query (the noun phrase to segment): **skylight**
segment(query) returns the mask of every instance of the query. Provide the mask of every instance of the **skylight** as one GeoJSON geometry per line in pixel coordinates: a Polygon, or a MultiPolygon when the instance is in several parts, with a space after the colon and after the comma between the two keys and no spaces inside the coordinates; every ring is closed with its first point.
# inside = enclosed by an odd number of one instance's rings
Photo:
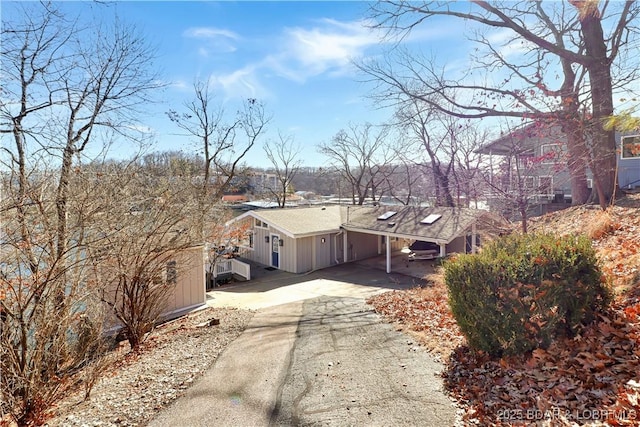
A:
{"type": "Polygon", "coordinates": [[[397,212],[395,211],[388,211],[383,214],[377,217],[377,219],[382,221],[387,220],[397,214],[397,212]]]}
{"type": "Polygon", "coordinates": [[[442,215],[440,214],[431,214],[429,215],[420,221],[421,224],[425,224],[428,225],[432,224],[442,217],[442,215]]]}

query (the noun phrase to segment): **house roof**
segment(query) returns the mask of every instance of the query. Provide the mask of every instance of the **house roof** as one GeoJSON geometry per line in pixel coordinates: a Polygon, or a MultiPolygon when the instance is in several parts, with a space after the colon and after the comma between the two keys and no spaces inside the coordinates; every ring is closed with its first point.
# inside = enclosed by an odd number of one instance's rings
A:
{"type": "Polygon", "coordinates": [[[432,241],[439,243],[448,243],[457,237],[464,234],[471,225],[483,216],[488,215],[488,211],[464,208],[397,206],[359,206],[332,205],[324,207],[309,207],[290,209],[257,210],[248,212],[240,216],[236,220],[249,216],[257,218],[291,237],[302,237],[337,232],[341,229],[380,235],[390,235],[408,239],[432,241]],[[396,212],[386,220],[378,218],[388,212],[396,212]],[[436,220],[429,224],[423,222],[430,215],[436,220]]]}
{"type": "Polygon", "coordinates": [[[243,195],[223,195],[222,197],[222,201],[224,202],[235,203],[244,202],[248,201],[248,200],[247,196],[243,195]]]}
{"type": "Polygon", "coordinates": [[[288,209],[280,209],[258,210],[250,211],[237,218],[238,219],[250,216],[257,218],[276,228],[290,237],[302,237],[339,231],[342,220],[340,206],[329,206],[325,207],[304,207],[288,209]]]}
{"type": "Polygon", "coordinates": [[[566,141],[566,137],[557,123],[551,123],[547,124],[540,122],[532,122],[519,127],[501,136],[497,139],[490,142],[475,151],[481,154],[489,154],[506,155],[521,154],[531,152],[536,144],[540,144],[540,140],[558,139],[566,141]]]}
{"type": "Polygon", "coordinates": [[[359,207],[353,206],[349,208],[348,219],[341,225],[345,230],[377,234],[387,234],[409,239],[431,241],[439,243],[448,243],[457,237],[465,234],[467,229],[482,216],[490,214],[486,211],[467,208],[396,206],[359,207]],[[387,219],[383,219],[386,212],[397,212],[387,219]],[[434,222],[424,221],[428,218],[434,222]]]}

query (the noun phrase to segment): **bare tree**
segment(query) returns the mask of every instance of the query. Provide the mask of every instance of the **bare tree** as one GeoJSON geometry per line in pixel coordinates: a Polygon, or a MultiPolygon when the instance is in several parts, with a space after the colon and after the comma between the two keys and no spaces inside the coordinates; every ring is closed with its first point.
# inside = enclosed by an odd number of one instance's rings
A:
{"type": "Polygon", "coordinates": [[[482,174],[485,157],[477,151],[488,141],[488,131],[479,129],[470,121],[463,121],[457,133],[456,149],[454,151],[454,158],[453,177],[456,196],[456,206],[477,207],[478,209],[480,200],[485,200],[488,189],[482,174]]]}
{"type": "Polygon", "coordinates": [[[101,331],[102,325],[98,319],[86,321],[94,313],[92,291],[86,286],[87,264],[87,226],[97,214],[91,192],[77,190],[71,184],[78,171],[78,163],[89,147],[100,148],[94,141],[113,135],[136,137],[131,130],[136,123],[136,106],[148,100],[148,92],[158,87],[157,80],[151,71],[153,52],[135,30],[116,21],[113,26],[80,26],[80,20],[68,20],[50,4],[18,5],[22,14],[20,21],[2,23],[2,68],[6,78],[0,110],[0,132],[11,138],[3,141],[1,162],[5,170],[2,189],[3,237],[0,247],[4,261],[0,274],[1,384],[0,415],[9,414],[21,424],[34,421],[66,390],[68,379],[95,349],[78,345],[91,329],[101,331]]]}
{"type": "Polygon", "coordinates": [[[142,343],[146,333],[152,329],[166,308],[167,298],[174,291],[177,277],[185,267],[180,252],[202,243],[198,222],[198,212],[201,207],[188,177],[156,177],[141,173],[139,165],[134,164],[100,167],[90,181],[91,186],[101,192],[100,199],[105,201],[100,217],[91,224],[91,233],[102,245],[90,247],[90,257],[93,266],[92,279],[100,289],[102,299],[112,310],[133,350],[137,351],[142,343]]]}
{"type": "Polygon", "coordinates": [[[290,191],[294,179],[301,165],[301,161],[299,158],[302,148],[300,145],[296,145],[292,136],[284,136],[279,132],[279,140],[265,143],[264,148],[265,153],[272,165],[275,173],[278,186],[275,188],[269,187],[268,190],[275,198],[278,204],[281,208],[285,207],[287,195],[290,191]]]}
{"type": "Polygon", "coordinates": [[[449,117],[432,108],[429,104],[420,101],[414,98],[409,98],[406,103],[396,113],[399,122],[407,131],[408,138],[418,142],[427,154],[429,162],[429,168],[432,174],[435,187],[435,206],[441,206],[454,207],[454,202],[450,182],[454,166],[456,143],[456,133],[459,125],[449,117]]]}
{"type": "Polygon", "coordinates": [[[172,109],[167,113],[168,117],[189,136],[195,138],[198,145],[202,151],[204,159],[202,194],[203,199],[210,196],[218,200],[229,186],[236,175],[244,172],[243,161],[246,155],[263,133],[270,119],[265,113],[264,106],[257,99],[249,99],[245,101],[243,107],[230,120],[222,106],[214,105],[214,95],[210,88],[210,80],[202,81],[195,81],[194,86],[194,99],[185,104],[186,111],[182,114],[172,109]]]}
{"type": "MultiPolygon", "coordinates": [[[[403,71],[390,71],[390,67],[374,65],[368,68],[371,74],[395,90],[428,101],[433,93],[443,95],[434,106],[449,114],[467,118],[478,118],[495,116],[548,118],[554,120],[564,120],[575,158],[570,165],[577,185],[583,190],[585,180],[583,170],[584,145],[573,128],[581,120],[573,107],[578,95],[591,105],[591,117],[586,128],[593,137],[591,148],[591,163],[601,206],[606,206],[613,195],[615,178],[615,141],[613,133],[602,128],[602,119],[613,113],[613,88],[615,83],[622,84],[631,80],[635,72],[634,68],[625,76],[617,75],[615,82],[611,70],[622,49],[627,45],[634,30],[632,24],[638,13],[638,6],[628,0],[616,8],[605,2],[600,10],[597,2],[570,2],[575,8],[573,14],[560,3],[527,2],[492,4],[482,1],[474,1],[469,11],[463,11],[449,3],[435,2],[420,3],[390,0],[377,3],[373,10],[379,25],[393,32],[406,33],[430,17],[447,16],[477,23],[482,27],[509,30],[513,36],[507,43],[521,42],[532,46],[530,59],[525,55],[520,63],[510,63],[499,56],[488,70],[493,73],[500,69],[510,71],[509,75],[495,86],[479,83],[447,80],[420,61],[405,61],[403,71]],[[554,64],[559,64],[566,77],[557,90],[550,90],[555,80],[554,64]],[[576,79],[574,66],[585,70],[589,78],[588,89],[578,85],[580,78],[576,79]],[[561,99],[555,105],[551,105],[552,100],[539,95],[547,95],[561,99]],[[614,24],[606,27],[608,31],[606,35],[602,24],[606,22],[614,24]],[[520,87],[512,83],[512,79],[519,81],[520,87]]],[[[490,53],[498,53],[500,48],[489,48],[490,53]]],[[[489,47],[487,39],[479,38],[480,42],[489,47]]]]}
{"type": "Polygon", "coordinates": [[[374,190],[381,177],[380,173],[382,165],[388,164],[393,158],[395,154],[388,145],[386,139],[388,132],[387,127],[381,127],[376,131],[372,124],[367,123],[360,126],[351,124],[348,129],[339,131],[333,138],[330,144],[324,143],[319,145],[319,151],[328,157],[334,166],[342,175],[350,187],[353,204],[362,205],[370,194],[375,201],[376,194],[374,190]]]}

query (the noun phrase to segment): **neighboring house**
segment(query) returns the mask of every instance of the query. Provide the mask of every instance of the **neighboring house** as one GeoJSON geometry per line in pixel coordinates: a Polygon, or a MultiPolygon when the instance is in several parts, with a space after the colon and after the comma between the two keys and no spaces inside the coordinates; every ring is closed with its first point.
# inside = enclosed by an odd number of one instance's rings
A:
{"type": "Polygon", "coordinates": [[[229,195],[223,195],[222,198],[222,202],[228,204],[237,204],[244,203],[249,201],[248,197],[245,195],[239,195],[231,194],[229,195]]]}
{"type": "MultiPolygon", "coordinates": [[[[531,201],[534,208],[533,214],[541,214],[566,207],[571,203],[571,180],[567,165],[567,155],[566,136],[557,124],[542,127],[538,124],[532,123],[521,127],[489,143],[477,150],[479,154],[502,157],[502,164],[492,166],[493,172],[499,171],[493,184],[505,191],[516,190],[518,184],[530,191],[531,201]]],[[[640,137],[631,135],[616,133],[616,140],[619,148],[622,141],[623,147],[618,156],[618,184],[620,188],[632,189],[640,186],[640,153],[624,148],[640,141],[640,137]]],[[[587,181],[590,189],[592,185],[592,173],[587,169],[587,181]]]]}
{"type": "Polygon", "coordinates": [[[246,239],[241,244],[241,256],[258,263],[293,273],[302,273],[384,254],[387,258],[387,272],[391,272],[391,253],[397,251],[417,240],[435,243],[439,248],[439,255],[443,257],[452,252],[475,252],[480,231],[485,229],[483,220],[492,215],[488,212],[466,208],[430,208],[410,206],[381,207],[377,206],[330,205],[325,207],[309,207],[289,209],[256,210],[247,212],[227,223],[230,227],[237,226],[247,230],[246,239]]]}

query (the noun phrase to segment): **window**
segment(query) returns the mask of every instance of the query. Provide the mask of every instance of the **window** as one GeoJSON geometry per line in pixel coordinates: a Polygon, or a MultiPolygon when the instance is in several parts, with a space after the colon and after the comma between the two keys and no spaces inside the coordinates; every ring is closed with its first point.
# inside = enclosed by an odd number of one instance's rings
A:
{"type": "Polygon", "coordinates": [[[240,247],[247,248],[254,248],[254,243],[255,239],[254,232],[253,230],[248,230],[243,234],[242,234],[238,240],[238,244],[240,247]]]}
{"type": "Polygon", "coordinates": [[[535,190],[535,177],[531,176],[524,176],[522,179],[522,184],[523,190],[529,191],[531,190],[535,190]]]}
{"type": "Polygon", "coordinates": [[[539,190],[540,194],[544,194],[548,195],[553,194],[553,177],[551,176],[540,176],[539,179],[539,190]]]}
{"type": "Polygon", "coordinates": [[[621,154],[622,159],[636,158],[640,157],[640,135],[635,135],[633,136],[625,136],[621,138],[621,147],[622,145],[621,154]]]}
{"type": "Polygon", "coordinates": [[[264,222],[259,219],[256,218],[255,221],[255,226],[261,228],[268,228],[268,224],[264,222]]]}
{"type": "Polygon", "coordinates": [[[174,260],[167,262],[166,267],[166,280],[167,284],[176,284],[177,282],[177,262],[174,260]]]}
{"type": "Polygon", "coordinates": [[[541,159],[543,164],[550,164],[557,163],[561,162],[563,157],[563,152],[561,144],[545,144],[541,146],[541,159]]]}

